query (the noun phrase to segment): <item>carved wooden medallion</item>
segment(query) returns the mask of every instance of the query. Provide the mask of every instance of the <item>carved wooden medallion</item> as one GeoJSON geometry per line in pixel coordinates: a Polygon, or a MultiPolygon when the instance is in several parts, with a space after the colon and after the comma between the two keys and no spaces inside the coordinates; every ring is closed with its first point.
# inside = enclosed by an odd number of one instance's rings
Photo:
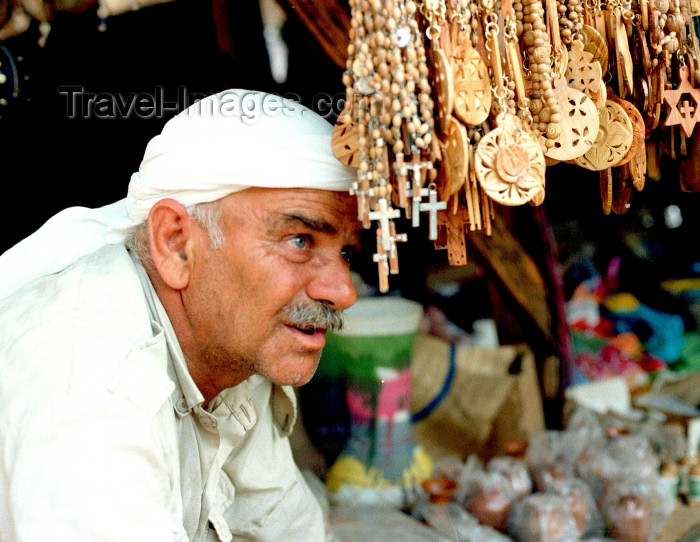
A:
{"type": "Polygon", "coordinates": [[[645,134],[645,125],[644,120],[641,114],[633,104],[616,96],[610,89],[607,94],[611,100],[622,107],[629,117],[632,124],[633,134],[633,141],[627,154],[617,165],[618,167],[631,161],[636,154],[640,147],[644,146],[645,134]]]}
{"type": "Polygon", "coordinates": [[[577,39],[572,41],[566,73],[566,78],[568,86],[572,88],[583,92],[591,98],[597,108],[603,108],[606,98],[604,89],[601,85],[602,77],[602,70],[599,62],[593,59],[593,55],[584,50],[583,42],[577,39]]]}
{"type": "Polygon", "coordinates": [[[348,103],[338,118],[333,129],[332,136],[332,149],[334,154],[339,161],[348,166],[355,167],[359,167],[359,148],[357,131],[352,122],[352,104],[348,103]]]}
{"type": "Polygon", "coordinates": [[[496,202],[511,206],[524,204],[531,200],[544,186],[545,165],[544,156],[539,144],[529,132],[523,129],[521,122],[514,115],[500,114],[497,120],[497,127],[483,137],[479,142],[475,155],[474,167],[479,184],[485,193],[496,202]]]}
{"type": "Polygon", "coordinates": [[[445,170],[446,183],[440,194],[440,200],[446,201],[460,190],[466,181],[469,163],[468,148],[468,138],[466,129],[463,124],[453,117],[449,117],[442,141],[441,142],[443,157],[443,166],[445,170]]]}
{"type": "Polygon", "coordinates": [[[633,137],[632,124],[629,117],[621,107],[611,100],[607,100],[604,108],[599,111],[600,121],[598,135],[592,147],[583,155],[575,159],[574,163],[589,170],[600,171],[614,166],[625,157],[632,143],[633,137]]]}
{"type": "Polygon", "coordinates": [[[560,161],[569,160],[579,157],[588,151],[594,143],[598,134],[599,122],[599,115],[595,104],[584,92],[569,87],[564,78],[554,80],[554,96],[559,104],[561,120],[559,137],[555,140],[555,144],[545,151],[547,157],[560,161]]]}
{"type": "Polygon", "coordinates": [[[477,126],[484,122],[489,116],[491,104],[491,93],[490,82],[487,67],[478,51],[468,44],[455,48],[454,65],[454,88],[455,92],[454,107],[454,113],[460,120],[472,126],[477,126]]]}
{"type": "Polygon", "coordinates": [[[581,37],[584,44],[584,50],[592,54],[594,59],[600,63],[602,75],[606,74],[608,70],[608,48],[605,40],[597,30],[592,26],[584,24],[581,30],[581,37]]]}

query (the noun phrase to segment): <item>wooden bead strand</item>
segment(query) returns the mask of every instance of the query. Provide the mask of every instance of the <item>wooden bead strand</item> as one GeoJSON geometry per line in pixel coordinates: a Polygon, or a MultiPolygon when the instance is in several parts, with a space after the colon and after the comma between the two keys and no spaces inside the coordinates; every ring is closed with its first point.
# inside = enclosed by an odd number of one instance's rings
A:
{"type": "Polygon", "coordinates": [[[543,135],[541,142],[544,150],[553,147],[560,132],[559,122],[560,118],[559,105],[554,95],[552,80],[552,56],[551,45],[548,40],[547,31],[544,21],[544,10],[540,0],[523,0],[523,33],[521,37],[524,47],[531,76],[530,110],[533,118],[533,128],[543,135]]]}

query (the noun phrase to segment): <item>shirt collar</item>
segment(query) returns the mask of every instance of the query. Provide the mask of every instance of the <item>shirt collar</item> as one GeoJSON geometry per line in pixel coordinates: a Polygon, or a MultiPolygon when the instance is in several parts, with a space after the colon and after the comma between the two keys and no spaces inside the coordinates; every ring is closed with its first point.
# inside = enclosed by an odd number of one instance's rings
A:
{"type": "Polygon", "coordinates": [[[143,265],[135,254],[130,254],[135,263],[149,309],[151,319],[159,325],[163,330],[171,361],[170,365],[174,371],[174,376],[178,383],[183,396],[177,405],[177,410],[182,414],[189,412],[196,406],[202,405],[205,399],[191,377],[182,351],[167,313],[160,300],[143,265]]]}

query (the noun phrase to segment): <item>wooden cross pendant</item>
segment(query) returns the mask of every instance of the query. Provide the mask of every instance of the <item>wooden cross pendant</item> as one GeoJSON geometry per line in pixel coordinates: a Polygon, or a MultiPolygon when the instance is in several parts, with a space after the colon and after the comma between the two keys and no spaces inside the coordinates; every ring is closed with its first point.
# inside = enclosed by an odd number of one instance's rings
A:
{"type": "Polygon", "coordinates": [[[404,242],[408,239],[406,234],[397,234],[393,221],[390,226],[390,247],[388,251],[384,247],[384,239],[379,228],[376,232],[377,242],[377,251],[373,256],[373,261],[377,263],[378,267],[379,287],[381,293],[387,292],[389,287],[388,278],[389,274],[398,274],[399,270],[398,257],[396,242],[404,242]]]}
{"type": "Polygon", "coordinates": [[[380,292],[383,293],[387,292],[389,287],[388,283],[389,267],[387,251],[383,248],[383,242],[380,230],[376,229],[377,241],[377,251],[373,256],[373,261],[377,263],[378,268],[379,288],[380,292]]]}
{"type": "Polygon", "coordinates": [[[408,173],[408,169],[404,161],[404,157],[403,153],[397,153],[395,157],[395,169],[398,188],[398,203],[399,207],[406,209],[408,208],[408,198],[409,182],[407,177],[408,173]]]}
{"type": "Polygon", "coordinates": [[[412,207],[406,207],[407,212],[406,214],[407,218],[412,218],[413,222],[413,227],[418,227],[419,223],[418,212],[417,206],[420,202],[423,196],[428,195],[422,190],[423,179],[422,170],[432,168],[432,162],[420,162],[420,154],[413,154],[410,162],[404,166],[406,169],[411,170],[413,174],[412,183],[413,188],[407,192],[407,196],[412,197],[413,203],[412,207]]]}
{"type": "Polygon", "coordinates": [[[467,256],[465,236],[465,229],[468,223],[468,217],[467,210],[462,206],[460,206],[458,212],[454,214],[448,211],[442,211],[438,212],[438,219],[439,225],[445,229],[445,242],[447,250],[449,264],[453,266],[467,265],[467,256]]]}
{"type": "Polygon", "coordinates": [[[369,213],[370,215],[369,197],[374,196],[374,190],[369,187],[369,179],[363,176],[360,182],[357,181],[353,183],[349,193],[357,197],[358,205],[358,221],[360,221],[365,229],[367,229],[371,226],[369,213]]]}
{"type": "Polygon", "coordinates": [[[378,201],[379,211],[369,211],[369,220],[378,220],[381,238],[384,251],[387,252],[391,249],[391,231],[390,222],[391,220],[400,216],[400,210],[391,208],[386,198],[379,198],[378,201]]]}
{"type": "Polygon", "coordinates": [[[437,240],[437,210],[445,210],[447,207],[447,203],[443,201],[437,201],[437,191],[432,184],[428,191],[429,193],[429,203],[419,203],[419,210],[428,212],[430,216],[429,221],[429,240],[437,240]]]}

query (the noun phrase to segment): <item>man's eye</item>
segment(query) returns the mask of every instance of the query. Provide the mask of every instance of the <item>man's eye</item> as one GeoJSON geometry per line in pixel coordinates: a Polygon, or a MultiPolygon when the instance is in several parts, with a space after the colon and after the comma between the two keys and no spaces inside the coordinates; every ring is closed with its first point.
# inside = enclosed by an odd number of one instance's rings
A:
{"type": "Polygon", "coordinates": [[[294,248],[301,250],[306,250],[309,246],[309,238],[303,235],[298,235],[291,238],[290,242],[294,248]]]}

